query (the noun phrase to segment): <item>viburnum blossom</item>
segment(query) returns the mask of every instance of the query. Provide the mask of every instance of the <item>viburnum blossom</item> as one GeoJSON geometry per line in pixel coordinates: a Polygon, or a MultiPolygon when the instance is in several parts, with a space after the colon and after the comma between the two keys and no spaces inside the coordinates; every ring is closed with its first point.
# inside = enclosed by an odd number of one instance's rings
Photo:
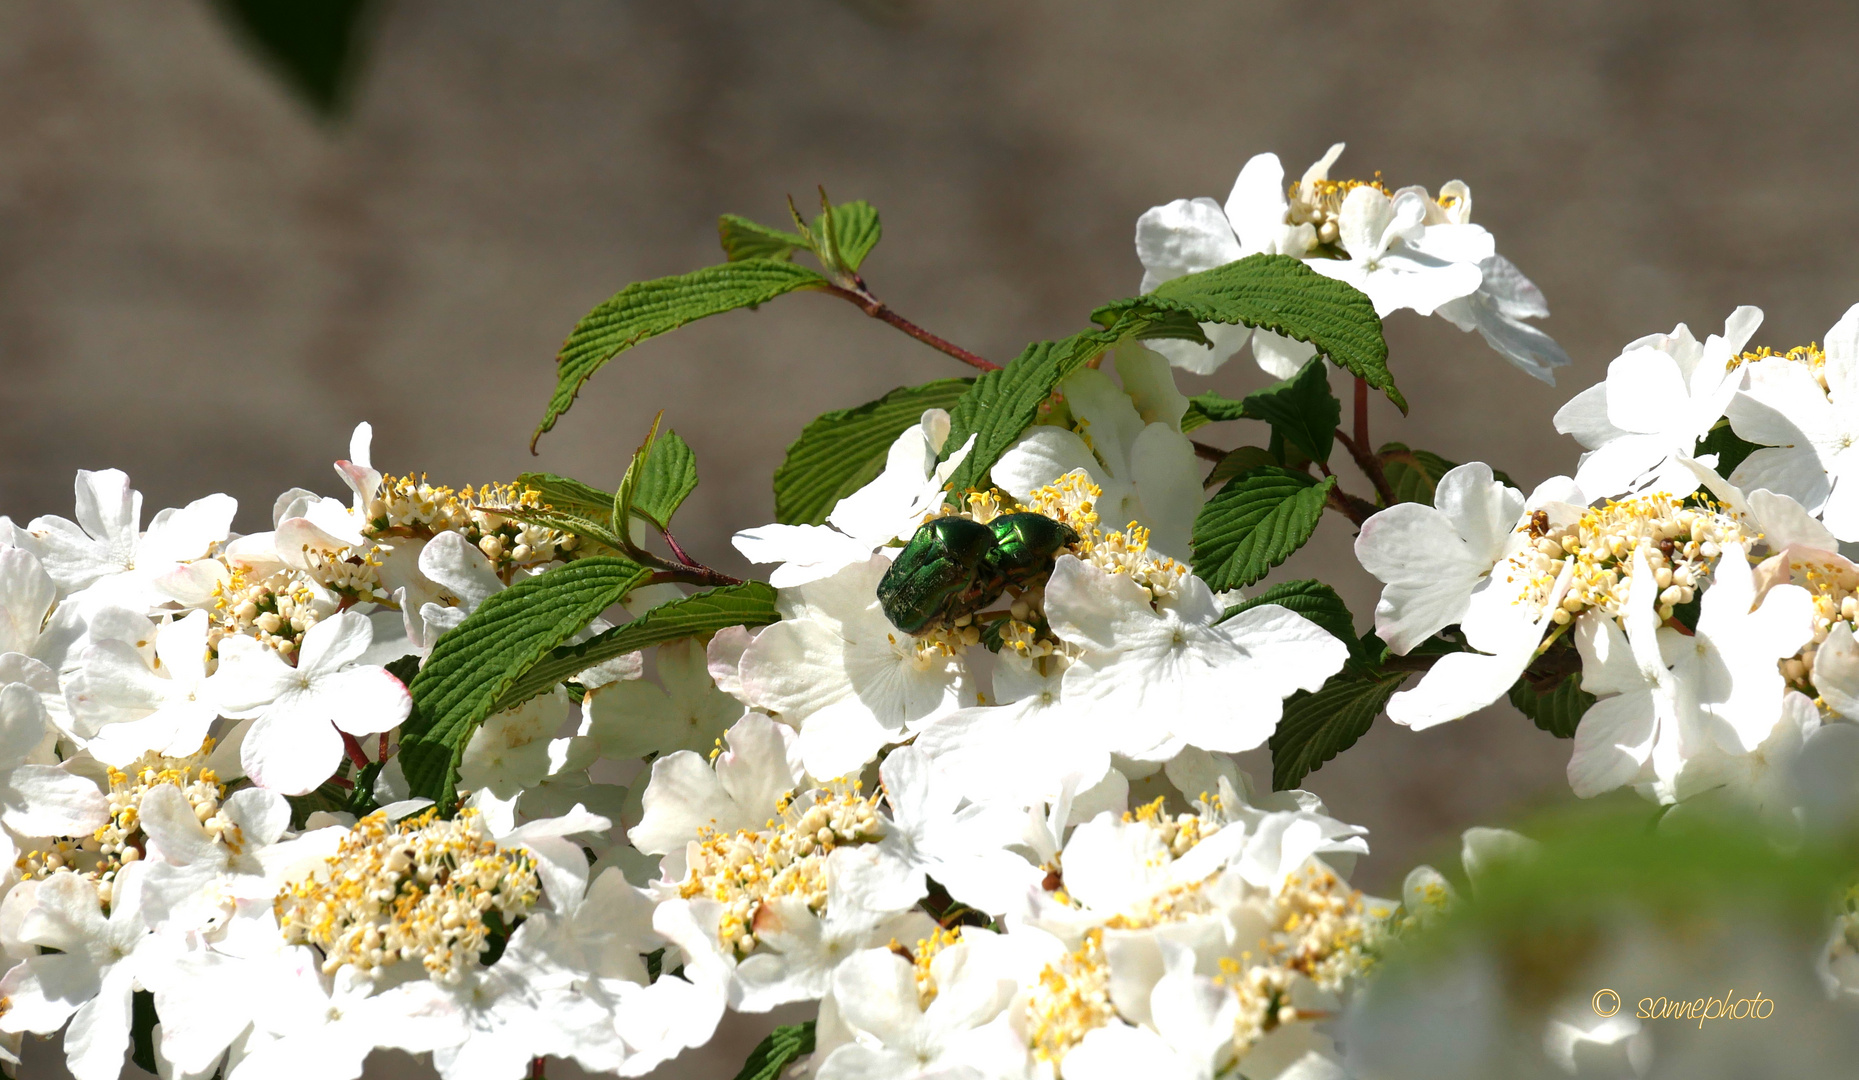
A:
{"type": "MultiPolygon", "coordinates": [[[[1138,221],[1144,294],[1097,308],[1088,327],[997,364],[913,324],[877,298],[858,268],[882,230],[869,204],[830,205],[792,232],[725,217],[726,267],[620,290],[570,338],[545,432],[600,361],[589,342],[772,297],[715,283],[777,277],[843,300],[980,372],[970,381],[928,376],[810,423],[772,471],[776,521],[728,538],[769,580],[745,580],[702,562],[726,540],[693,533],[700,450],[658,423],[603,486],[544,471],[463,487],[375,466],[371,423],[355,426],[331,491],[286,489],[257,533],[238,533],[232,499],[212,494],[142,521],[141,497],[120,470],[80,472],[75,516],[0,522],[0,1069],[25,1060],[24,1035],[56,1035],[78,1080],[116,1077],[128,1056],[170,1078],[353,1080],[392,1050],[449,1080],[534,1080],[562,1060],[596,1075],[690,1072],[734,1012],[783,1016],[744,1074],[844,1080],[1335,1080],[1350,1076],[1702,1075],[1859,1055],[1859,903],[1849,859],[1859,808],[1859,515],[1847,490],[1859,305],[1816,346],[1750,348],[1761,313],[1745,306],[1703,344],[1684,328],[1633,342],[1555,419],[1587,452],[1527,495],[1493,467],[1370,436],[1372,391],[1404,406],[1378,317],[1402,308],[1441,315],[1547,383],[1568,357],[1533,324],[1548,304],[1471,217],[1471,191],[1330,178],[1340,143],[1293,183],[1272,154],[1250,158],[1226,202],[1176,200],[1138,221]],[[1598,798],[1570,820],[1463,832],[1459,872],[1413,867],[1395,902],[1351,887],[1369,832],[1328,809],[1337,754],[1378,754],[1377,718],[1429,729],[1504,701],[1567,747],[1575,799],[1628,788],[1658,805],[1657,818],[1598,798]],[[1593,987],[1708,985],[1786,988],[1787,1015],[1734,1043],[1668,1039],[1637,1014],[1597,1012],[1593,987]],[[1334,363],[1355,391],[1352,421],[1324,377],[1237,399],[1183,392],[1173,369],[1209,374],[1245,342],[1275,377],[1334,363]],[[1326,556],[1342,528],[1381,594],[1366,628],[1326,556]],[[1716,927],[1774,913],[1721,941],[1716,927]]],[[[742,478],[703,476],[735,506],[742,478]]]]}

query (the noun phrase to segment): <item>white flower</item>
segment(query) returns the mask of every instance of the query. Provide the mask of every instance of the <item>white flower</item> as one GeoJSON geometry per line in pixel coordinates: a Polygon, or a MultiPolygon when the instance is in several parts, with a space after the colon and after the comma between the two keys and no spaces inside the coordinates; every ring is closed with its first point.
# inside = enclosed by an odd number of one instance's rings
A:
{"type": "Polygon", "coordinates": [[[808,772],[817,777],[836,777],[856,771],[886,744],[904,739],[907,730],[974,702],[976,695],[963,660],[943,647],[904,634],[886,619],[876,595],[877,585],[891,562],[880,555],[845,568],[823,580],[780,591],[776,605],[783,619],[760,632],[743,654],[740,666],[742,686],[749,704],[777,714],[800,729],[799,750],[808,772]]]}
{"type": "Polygon", "coordinates": [[[93,636],[66,688],[66,698],[77,733],[92,736],[85,746],[97,759],[109,765],[123,767],[149,751],[180,758],[198,751],[219,713],[207,672],[209,619],[206,611],[193,611],[183,618],[147,627],[154,641],[152,658],[130,641],[93,636]]]}
{"type": "Polygon", "coordinates": [[[33,659],[55,671],[64,667],[67,649],[84,634],[85,627],[76,605],[59,605],[57,587],[36,556],[21,547],[0,547],[0,654],[12,653],[33,659]]]}
{"type": "MultiPolygon", "coordinates": [[[[1184,944],[1164,940],[1160,945],[1167,973],[1154,984],[1146,1010],[1154,1028],[1120,1023],[1106,1024],[1087,1033],[1065,1060],[1066,1080],[1108,1080],[1140,1074],[1162,1080],[1213,1080],[1232,1043],[1240,1009],[1239,997],[1210,978],[1195,974],[1195,951],[1184,944]]],[[[1246,1076],[1266,1075],[1246,1067],[1246,1076]]]]}
{"type": "Polygon", "coordinates": [[[54,515],[35,519],[27,527],[42,546],[41,558],[49,575],[68,593],[84,591],[82,602],[87,609],[109,603],[144,612],[172,598],[158,586],[159,579],[186,564],[206,557],[214,544],[227,540],[237,502],[224,494],[208,496],[180,509],[165,509],[156,515],[145,533],[140,531],[141,495],[131,488],[128,476],[119,470],[79,471],[76,479],[77,523],[54,515]]]}
{"type": "Polygon", "coordinates": [[[1817,372],[1811,363],[1774,355],[1748,364],[1749,386],[1728,405],[1728,415],[1736,435],[1765,447],[1752,453],[1736,469],[1730,481],[1744,489],[1765,488],[1791,496],[1821,518],[1840,540],[1859,540],[1859,455],[1850,449],[1859,441],[1859,305],[1852,307],[1827,333],[1823,364],[1817,372]]]}
{"type": "Polygon", "coordinates": [[[51,752],[55,733],[50,727],[40,695],[25,683],[10,683],[0,688],[0,823],[17,835],[31,837],[60,836],[86,836],[109,820],[108,802],[93,780],[70,773],[51,752]]]}
{"type": "Polygon", "coordinates": [[[1015,994],[1022,964],[1014,964],[1012,944],[982,929],[963,928],[960,940],[936,950],[922,969],[889,947],[860,951],[838,966],[833,976],[832,998],[841,1019],[854,1033],[854,1040],[831,1049],[818,1069],[819,1080],[888,1080],[969,1074],[984,1067],[994,1032],[985,1028],[1000,1018],[1015,994]]]}
{"type": "Polygon", "coordinates": [[[0,993],[9,999],[9,1009],[0,1016],[0,1031],[50,1034],[70,1020],[64,1042],[68,1066],[76,1080],[117,1080],[131,1035],[131,1000],[145,946],[154,940],[143,920],[139,892],[145,866],[131,862],[112,879],[110,912],[105,916],[96,884],[75,873],[61,870],[42,881],[34,892],[32,906],[19,925],[18,940],[46,951],[30,957],[0,978],[0,993]]]}
{"type": "Polygon", "coordinates": [[[914,744],[934,756],[961,793],[974,802],[985,801],[1024,807],[1052,801],[1068,786],[1075,790],[1090,788],[1112,771],[1109,748],[1101,743],[1077,738],[1076,715],[1061,698],[1062,680],[1069,661],[1062,653],[1032,658],[1004,648],[996,657],[992,683],[994,705],[964,708],[930,722],[921,729],[914,744]]]}
{"type": "Polygon", "coordinates": [[[950,415],[942,409],[925,410],[919,423],[903,431],[890,447],[884,471],[869,483],[839,501],[829,515],[825,526],[772,524],[736,533],[732,542],[751,563],[779,563],[768,579],[776,588],[792,588],[825,578],[852,564],[868,559],[875,551],[897,539],[908,539],[943,502],[943,485],[972,448],[974,436],[941,463],[937,460],[950,434],[950,415]]]}
{"type": "Polygon", "coordinates": [[[475,967],[457,983],[420,979],[386,990],[366,1004],[384,1026],[408,1023],[435,1027],[432,1061],[444,1080],[521,1080],[533,1058],[545,1056],[572,1056],[582,1049],[579,1033],[587,1030],[602,1039],[612,1020],[596,1002],[573,988],[574,975],[538,948],[534,940],[546,933],[547,919],[533,919],[516,928],[498,961],[487,967],[475,967]]]}
{"type": "Polygon", "coordinates": [[[1188,575],[1177,596],[1154,605],[1148,592],[1125,575],[1113,574],[1068,555],[1058,559],[1046,591],[1047,615],[1056,635],[1084,650],[1064,675],[1062,698],[1079,719],[1078,739],[1098,740],[1109,750],[1136,759],[1164,761],[1187,745],[1234,753],[1262,745],[1278,725],[1283,699],[1299,689],[1316,690],[1344,664],[1348,647],[1312,622],[1277,605],[1261,605],[1227,620],[1204,582],[1188,575]]]}
{"type": "Polygon", "coordinates": [[[290,825],[290,807],[282,795],[262,788],[246,788],[229,796],[214,816],[203,823],[177,785],[161,783],[149,789],[137,806],[137,820],[152,841],[143,891],[144,918],[158,930],[171,920],[188,930],[216,921],[238,901],[271,900],[280,883],[264,855],[290,825]]]}
{"type": "Polygon", "coordinates": [[[1020,840],[1025,816],[1023,806],[975,804],[961,807],[962,795],[947,767],[917,746],[906,746],[889,753],[880,769],[893,826],[882,844],[898,853],[904,861],[942,885],[953,898],[995,916],[1018,906],[1028,889],[1037,886],[1046,873],[1007,847],[1020,840]]]}
{"type": "Polygon", "coordinates": [[[569,703],[566,689],[558,685],[548,692],[540,694],[515,707],[487,718],[471,736],[459,765],[459,782],[468,789],[487,789],[500,798],[512,799],[542,784],[563,762],[555,756],[568,747],[558,747],[552,738],[569,717],[569,703]]]}
{"type": "MultiPolygon", "coordinates": [[[[1147,293],[1168,280],[1221,266],[1256,253],[1284,254],[1301,257],[1317,244],[1316,232],[1310,224],[1289,225],[1283,166],[1275,154],[1265,152],[1247,160],[1223,207],[1206,198],[1181,199],[1145,212],[1136,223],[1136,249],[1145,271],[1139,291],[1147,293]]],[[[1150,342],[1148,346],[1168,358],[1173,365],[1200,375],[1212,374],[1252,338],[1259,365],[1278,378],[1289,378],[1311,354],[1310,346],[1266,331],[1253,332],[1242,324],[1201,324],[1211,346],[1172,340],[1150,342]]],[[[1338,143],[1314,169],[1320,171],[1343,150],[1338,143]]]]}
{"type": "Polygon", "coordinates": [[[375,983],[346,964],[331,975],[321,973],[321,958],[306,945],[288,949],[280,960],[282,970],[248,988],[258,999],[254,1013],[264,1035],[230,1074],[228,1080],[350,1080],[361,1075],[365,1059],[376,1047],[393,1047],[416,1052],[427,1051],[444,1039],[444,1028],[436,1022],[408,1022],[407,1018],[387,1015],[372,999],[375,983]]]}
{"type": "Polygon", "coordinates": [[[1748,752],[1728,751],[1715,742],[1704,745],[1695,756],[1687,760],[1674,789],[1681,809],[1708,802],[1722,802],[1749,808],[1784,836],[1792,834],[1799,824],[1797,816],[1802,799],[1795,768],[1814,732],[1821,726],[1820,712],[1804,693],[1790,691],[1785,694],[1773,728],[1748,752]]]}
{"type": "Polygon", "coordinates": [[[1544,331],[1523,321],[1527,318],[1546,318],[1550,313],[1542,291],[1503,256],[1494,254],[1477,264],[1483,279],[1477,292],[1442,304],[1435,313],[1464,331],[1478,330],[1488,345],[1521,370],[1553,386],[1555,369],[1572,363],[1565,350],[1544,331]]]}
{"type": "Polygon", "coordinates": [[[1685,495],[1697,488],[1696,476],[1677,459],[1692,457],[1698,443],[1732,404],[1744,372],[1730,365],[1762,322],[1761,309],[1745,306],[1731,312],[1722,335],[1712,335],[1701,345],[1682,322],[1669,334],[1653,334],[1630,343],[1609,366],[1607,379],[1572,398],[1554,416],[1557,431],[1573,436],[1586,450],[1574,480],[1591,497],[1610,497],[1650,490],[1685,495]]]}
{"type": "Polygon", "coordinates": [[[748,713],[726,732],[727,748],[709,765],[701,755],[688,751],[673,752],[654,761],[643,799],[644,815],[627,835],[642,854],[665,856],[663,871],[668,880],[681,880],[686,873],[685,845],[697,839],[706,827],[725,833],[760,829],[776,811],[778,801],[801,784],[806,773],[799,762],[792,730],[759,713],[748,713]]]}
{"type": "Polygon", "coordinates": [[[344,752],[340,732],[359,737],[387,732],[406,718],[412,703],[404,684],[380,667],[353,665],[371,643],[372,629],[367,617],[346,610],[317,623],[305,632],[295,667],[255,640],[237,635],[222,640],[216,683],[225,716],[258,718],[243,741],[242,763],[254,782],[286,794],[307,794],[334,772],[344,752]]]}
{"type": "Polygon", "coordinates": [[[1618,622],[1591,611],[1576,623],[1576,642],[1582,661],[1582,689],[1600,697],[1579,720],[1567,776],[1576,796],[1588,798],[1627,784],[1641,785],[1650,793],[1671,799],[1672,785],[1683,762],[1684,742],[1677,710],[1677,687],[1660,651],[1660,629],[1653,610],[1656,585],[1644,553],[1636,552],[1632,567],[1631,590],[1626,611],[1618,622]]]}
{"type": "Polygon", "coordinates": [[[1426,316],[1446,302],[1475,293],[1483,280],[1478,264],[1493,254],[1491,236],[1474,225],[1426,226],[1428,199],[1416,188],[1399,191],[1393,198],[1369,185],[1351,189],[1340,208],[1340,242],[1350,257],[1346,260],[1311,260],[1308,265],[1317,272],[1352,285],[1369,296],[1379,316],[1404,308],[1426,316]],[[1458,230],[1449,247],[1440,230],[1458,230]],[[1449,254],[1452,261],[1430,253],[1430,249],[1449,254]],[[1433,243],[1423,246],[1422,237],[1433,243]]]}
{"type": "Polygon", "coordinates": [[[1081,469],[1102,492],[1094,508],[1107,529],[1121,529],[1132,521],[1151,529],[1150,545],[1157,552],[1184,559],[1188,553],[1193,521],[1205,497],[1192,443],[1179,429],[1187,405],[1162,357],[1139,345],[1116,350],[1115,365],[1124,385],[1120,388],[1098,369],[1084,368],[1063,380],[1058,387],[1084,435],[1062,427],[1041,424],[1032,428],[991,467],[993,481],[1023,503],[1037,489],[1081,469]]]}
{"type": "Polygon", "coordinates": [[[707,752],[730,724],[744,715],[742,703],[718,689],[709,672],[704,644],[692,637],[660,644],[656,652],[656,666],[662,688],[643,681],[618,681],[590,692],[582,705],[589,719],[587,734],[598,742],[602,757],[633,758],[682,750],[707,752]]]}
{"type": "Polygon", "coordinates": [[[1483,463],[1472,463],[1449,470],[1437,483],[1433,505],[1403,502],[1373,515],[1363,525],[1355,544],[1355,554],[1365,569],[1386,585],[1375,610],[1376,634],[1396,653],[1403,655],[1445,627],[1464,621],[1474,592],[1507,553],[1526,503],[1521,493],[1495,480],[1491,469],[1483,463]]]}

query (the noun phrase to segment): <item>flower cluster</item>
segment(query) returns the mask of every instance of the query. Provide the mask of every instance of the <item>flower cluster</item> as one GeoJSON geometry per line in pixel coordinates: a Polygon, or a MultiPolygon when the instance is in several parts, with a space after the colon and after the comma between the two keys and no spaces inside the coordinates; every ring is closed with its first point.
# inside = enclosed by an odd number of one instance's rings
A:
{"type": "MultiPolygon", "coordinates": [[[[235,533],[236,504],[219,494],[142,519],[141,497],[119,471],[78,474],[76,520],[0,521],[0,1063],[17,1063],[23,1036],[59,1033],[77,1080],[109,1080],[130,1052],[168,1077],[358,1077],[376,1049],[424,1055],[446,1080],[517,1080],[562,1057],[591,1072],[639,1077],[713,1038],[725,1014],[814,1004],[810,1029],[775,1034],[755,1068],[821,1080],[1105,1080],[1155,1072],[1171,1080],[1399,1075],[1367,1058],[1408,948],[1462,911],[1459,888],[1428,866],[1409,873],[1399,900],[1370,898],[1348,883],[1368,839],[1299,785],[1379,716],[1424,729],[1508,700],[1573,746],[1567,778],[1581,798],[1628,786],[1666,807],[1661,831],[1727,805],[1767,827],[1763,849],[1807,846],[1859,789],[1859,500],[1845,475],[1859,431],[1859,306],[1810,348],[1748,348],[1761,314],[1744,308],[1703,344],[1684,327],[1635,342],[1556,418],[1587,450],[1574,471],[1524,494],[1495,471],[1368,439],[1368,387],[1399,393],[1359,346],[1394,309],[1440,314],[1545,381],[1568,357],[1529,322],[1548,307],[1471,218],[1471,192],[1329,178],[1340,145],[1292,184],[1269,153],[1247,162],[1230,199],[1171,202],[1137,223],[1147,296],[1098,311],[1097,326],[976,381],[909,388],[810,425],[775,476],[779,522],[737,532],[733,544],[770,579],[742,582],[694,560],[671,520],[698,480],[692,448],[655,424],[613,493],[549,473],[459,490],[375,470],[365,423],[335,468],[346,496],[283,492],[264,531],[235,533]],[[1332,513],[1358,528],[1356,558],[1383,586],[1372,633],[1358,632],[1339,591],[1315,579],[1266,581],[1332,513]],[[1247,341],[1280,383],[1241,402],[1179,389],[1176,369],[1208,373],[1247,341]],[[1219,450],[1190,432],[1229,420],[1269,424],[1261,445],[1219,450]],[[1319,351],[1356,376],[1356,424],[1345,434],[1319,351]],[[1234,755],[1269,751],[1276,791],[1260,794],[1234,755]],[[1328,314],[1311,321],[1287,297],[1302,289],[1328,314]]],[[[795,234],[725,220],[731,258],[810,250],[839,294],[884,314],[855,266],[878,232],[871,207],[849,203],[795,234]]],[[[1532,1032],[1528,1052],[1570,1072],[1600,1059],[1643,1074],[1648,1042],[1632,1023],[1580,1026],[1564,1017],[1532,1032]]],[[[1859,996],[1859,916],[1849,893],[1818,959],[1829,997],[1859,996]]],[[[1538,850],[1519,833],[1478,828],[1464,835],[1465,888],[1538,850]]]]}

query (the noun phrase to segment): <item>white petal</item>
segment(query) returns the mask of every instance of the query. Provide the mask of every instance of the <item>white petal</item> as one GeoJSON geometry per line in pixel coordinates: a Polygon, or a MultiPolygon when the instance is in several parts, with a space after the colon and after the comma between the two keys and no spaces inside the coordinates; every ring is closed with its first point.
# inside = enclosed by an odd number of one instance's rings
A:
{"type": "Polygon", "coordinates": [[[84,836],[103,826],[109,819],[109,803],[95,783],[83,777],[74,775],[57,766],[22,765],[9,772],[0,783],[0,800],[5,806],[4,814],[0,816],[7,828],[22,836],[84,836]]]}
{"type": "Polygon", "coordinates": [[[356,736],[374,735],[391,730],[404,721],[410,713],[411,699],[406,686],[384,668],[372,666],[359,666],[319,676],[314,685],[319,707],[325,710],[338,728],[356,736]]]}
{"type": "Polygon", "coordinates": [[[335,771],[343,755],[343,741],[334,726],[326,720],[281,720],[271,713],[260,716],[246,735],[241,750],[241,762],[248,776],[257,784],[285,795],[302,795],[314,790],[335,771]]]}

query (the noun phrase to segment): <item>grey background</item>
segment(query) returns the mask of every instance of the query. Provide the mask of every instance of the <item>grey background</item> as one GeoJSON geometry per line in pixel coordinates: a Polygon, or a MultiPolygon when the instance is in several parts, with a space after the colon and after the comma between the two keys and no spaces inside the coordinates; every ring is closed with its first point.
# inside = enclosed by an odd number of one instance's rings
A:
{"type": "MultiPolygon", "coordinates": [[[[1276,149],[1294,175],[1335,139],[1350,143],[1335,175],[1473,186],[1476,218],[1546,291],[1556,314],[1547,324],[1576,360],[1555,389],[1531,381],[1440,320],[1390,319],[1394,371],[1415,408],[1406,420],[1378,404],[1375,435],[1498,465],[1526,484],[1572,469],[1577,448],[1548,419],[1631,339],[1687,320],[1701,336],[1741,302],[1770,313],[1758,341],[1781,347],[1817,339],[1855,298],[1856,8],[1836,3],[1482,3],[1114,2],[932,3],[399,0],[385,8],[353,116],[337,127],[316,122],[224,30],[203,2],[7,1],[0,10],[0,507],[17,519],[69,510],[74,468],[126,467],[155,509],[224,489],[241,499],[243,528],[263,527],[273,495],[295,483],[338,490],[330,468],[358,419],[376,423],[376,464],[460,485],[540,467],[610,485],[658,408],[696,449],[703,478],[678,531],[695,554],[737,570],[727,534],[772,518],[769,472],[808,418],[963,368],[830,299],[804,295],[695,326],[647,345],[601,374],[532,460],[524,446],[551,387],[553,350],[583,312],[626,283],[714,262],[719,211],[780,222],[785,194],[871,199],[883,212],[887,237],[866,266],[872,286],[906,316],[1002,362],[1029,340],[1071,333],[1094,305],[1135,291],[1132,223],[1143,209],[1179,196],[1223,196],[1248,155],[1276,149]]],[[[1564,797],[1567,750],[1504,707],[1419,735],[1384,724],[1309,781],[1339,815],[1373,830],[1358,882],[1386,893],[1416,859],[1452,860],[1458,831],[1564,797]]],[[[1365,624],[1375,591],[1348,557],[1348,524],[1333,515],[1286,573],[1335,580],[1365,624]]],[[[672,1070],[693,1078],[732,1076],[744,1047],[734,1041],[672,1070]]],[[[1242,360],[1209,384],[1234,394],[1268,381],[1242,360]]],[[[25,1075],[57,1074],[40,1046],[25,1075]]],[[[1235,445],[1246,434],[1210,427],[1207,437],[1235,445]]]]}

